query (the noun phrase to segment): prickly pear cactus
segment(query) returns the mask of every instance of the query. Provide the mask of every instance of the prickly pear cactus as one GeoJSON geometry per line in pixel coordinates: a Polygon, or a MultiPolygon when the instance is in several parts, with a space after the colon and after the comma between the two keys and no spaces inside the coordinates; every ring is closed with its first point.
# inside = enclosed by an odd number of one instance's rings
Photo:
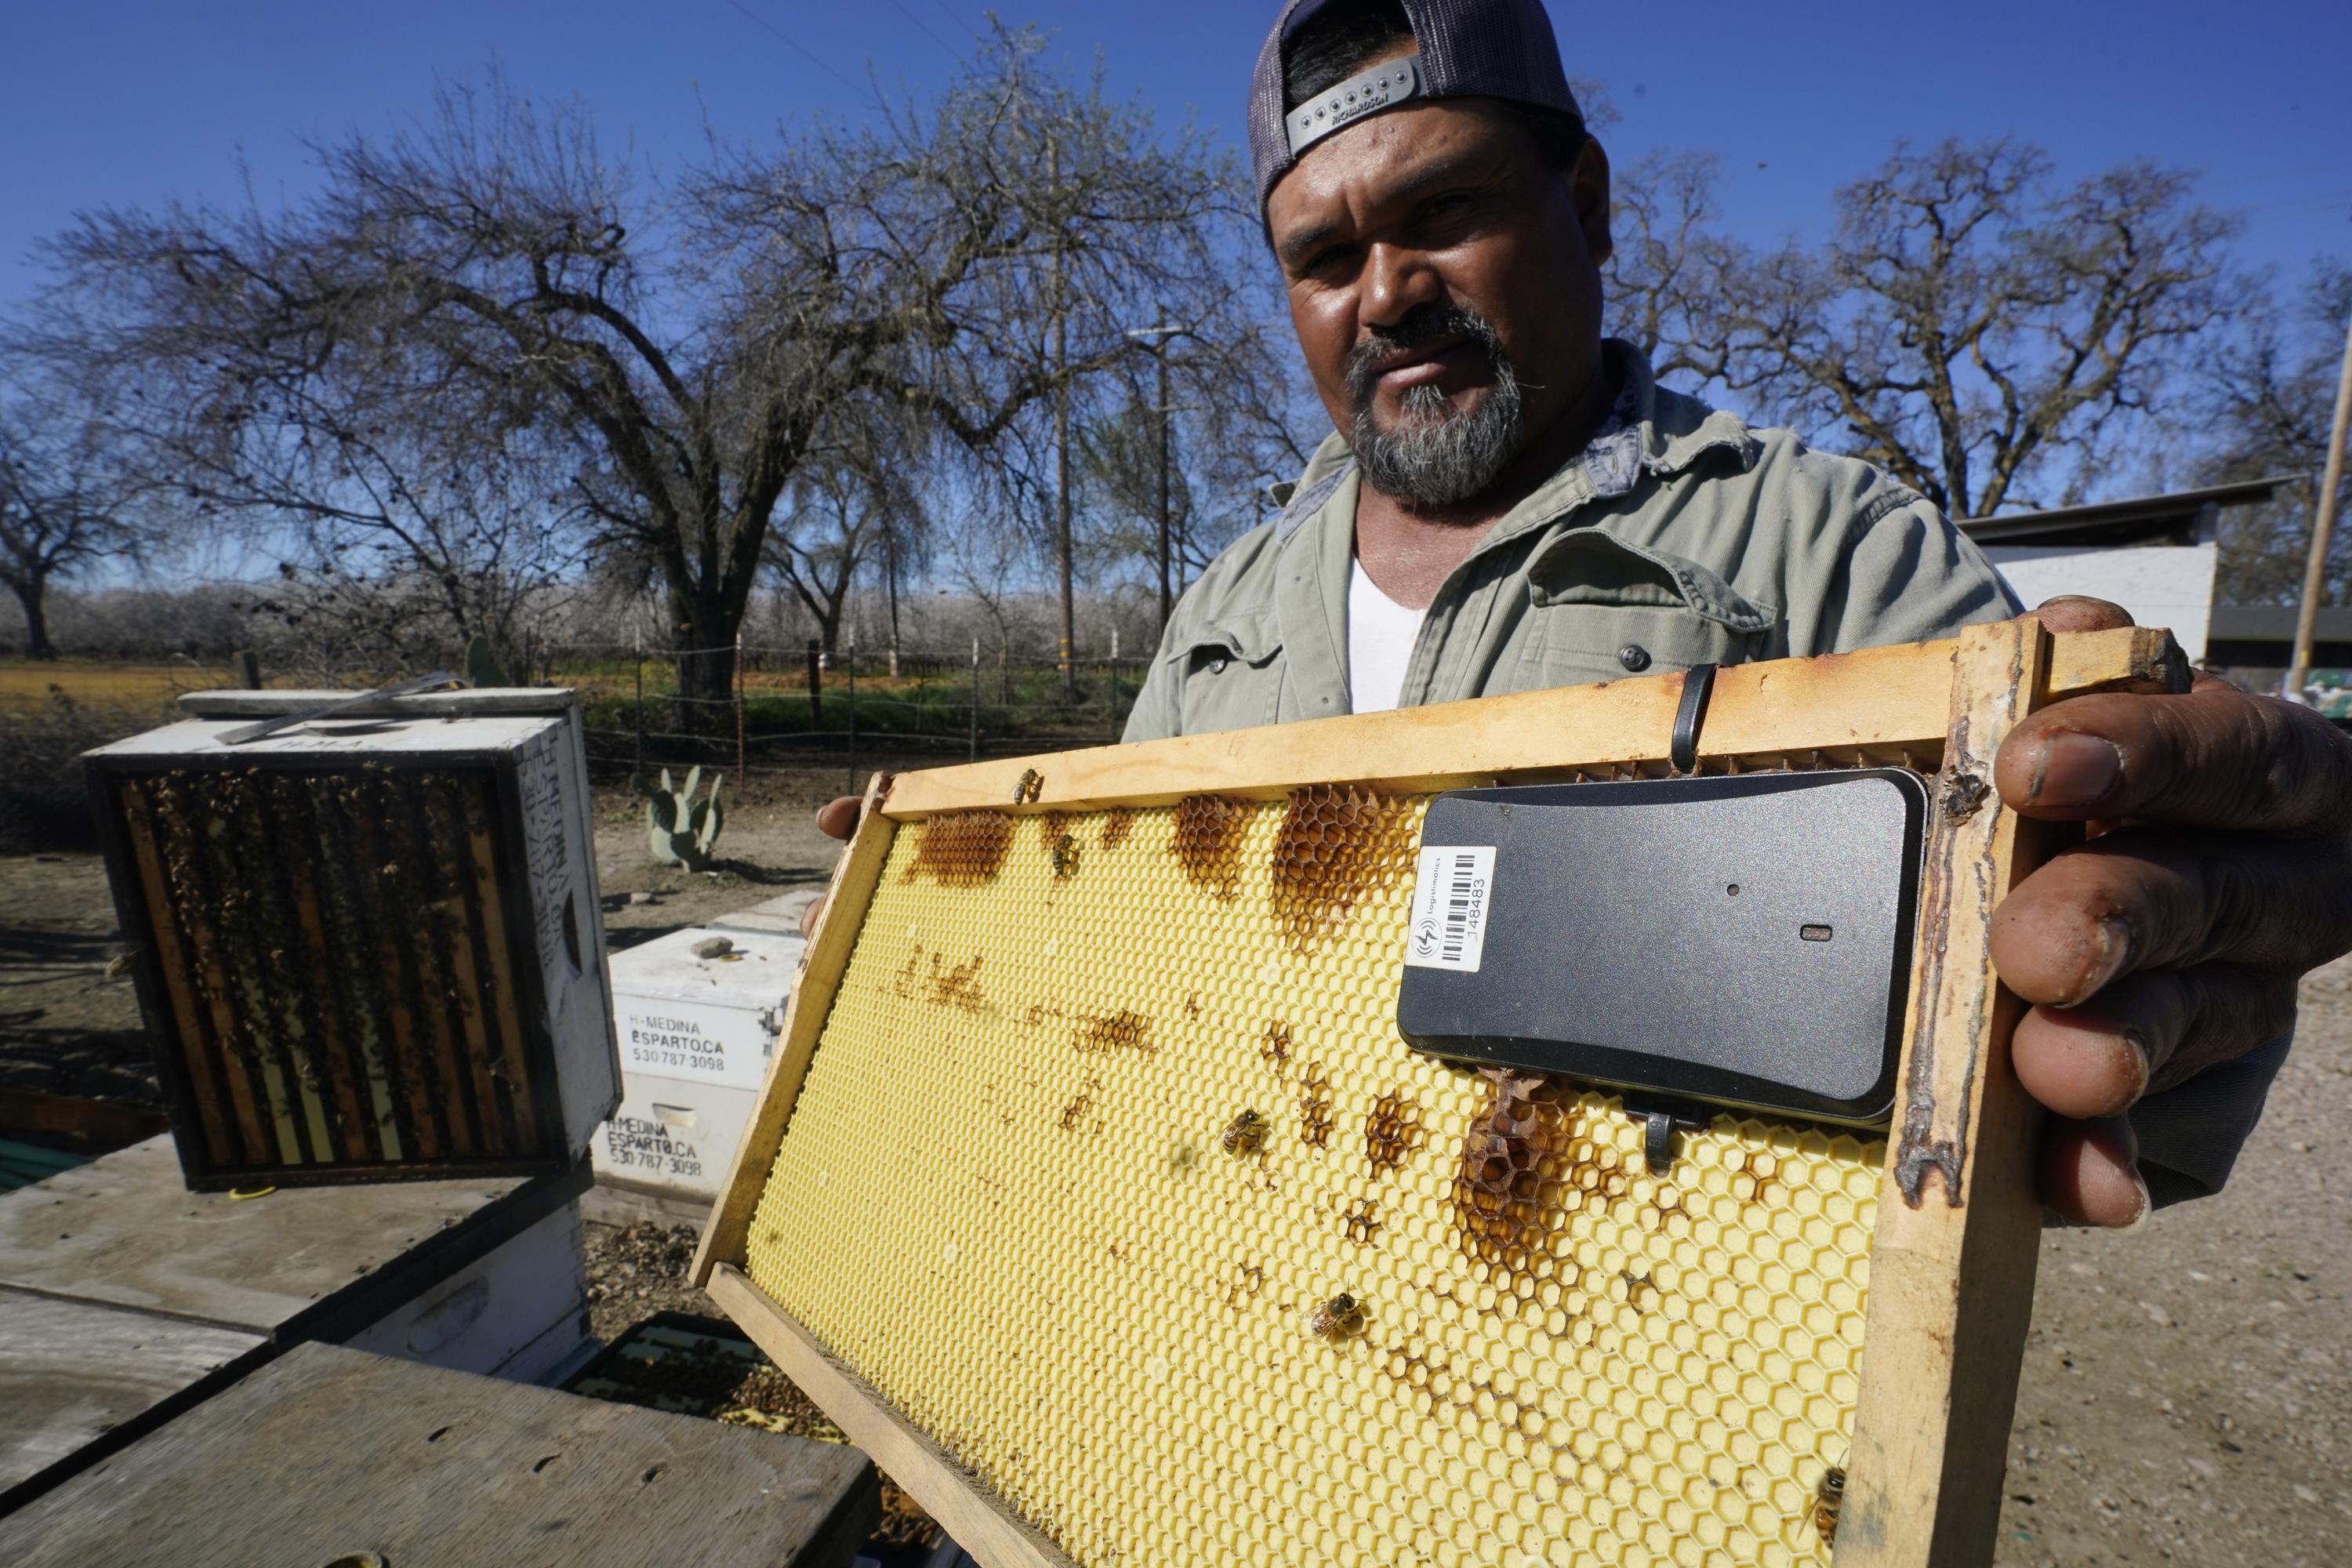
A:
{"type": "Polygon", "coordinates": [[[668,769],[662,770],[658,788],[650,792],[647,806],[649,846],[656,860],[696,871],[709,869],[712,852],[724,825],[719,789],[724,776],[714,777],[709,794],[698,803],[693,799],[700,781],[701,770],[698,765],[688,773],[683,790],[675,789],[668,769]]]}
{"type": "Polygon", "coordinates": [[[469,640],[465,648],[465,662],[467,684],[475,689],[509,687],[511,683],[493,654],[486,638],[477,636],[469,640]]]}

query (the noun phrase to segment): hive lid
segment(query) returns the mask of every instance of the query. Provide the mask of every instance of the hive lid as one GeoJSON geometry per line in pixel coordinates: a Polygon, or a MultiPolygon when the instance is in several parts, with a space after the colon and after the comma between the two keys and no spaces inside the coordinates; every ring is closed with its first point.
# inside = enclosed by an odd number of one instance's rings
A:
{"type": "MultiPolygon", "coordinates": [[[[492,714],[562,714],[577,708],[576,694],[570,688],[478,688],[384,698],[381,711],[436,717],[492,714]]],[[[181,711],[197,718],[272,717],[304,710],[366,694],[361,689],[220,689],[184,693],[176,700],[181,711]]]]}
{"type": "Polygon", "coordinates": [[[779,1007],[789,995],[806,943],[800,936],[688,927],[612,955],[607,965],[614,993],[639,998],[653,998],[755,1010],[779,1007]],[[712,959],[697,958],[694,947],[718,935],[732,942],[732,956],[712,959]]]}
{"type": "Polygon", "coordinates": [[[523,748],[549,734],[560,714],[551,712],[453,711],[400,712],[326,720],[316,725],[298,725],[244,744],[231,745],[223,738],[248,723],[255,714],[237,713],[184,720],[87,752],[84,757],[109,760],[133,758],[321,757],[331,753],[353,759],[428,757],[457,752],[479,753],[523,748]]]}

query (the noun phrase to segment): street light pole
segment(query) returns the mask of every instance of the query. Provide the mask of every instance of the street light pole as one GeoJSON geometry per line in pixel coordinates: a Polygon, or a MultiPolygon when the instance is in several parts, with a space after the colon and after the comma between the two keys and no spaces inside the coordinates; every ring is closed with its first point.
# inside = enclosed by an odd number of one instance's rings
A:
{"type": "Polygon", "coordinates": [[[1171,573],[1171,431],[1172,417],[1169,403],[1168,366],[1164,337],[1155,343],[1159,434],[1158,511],[1159,631],[1164,635],[1172,609],[1171,573]]]}

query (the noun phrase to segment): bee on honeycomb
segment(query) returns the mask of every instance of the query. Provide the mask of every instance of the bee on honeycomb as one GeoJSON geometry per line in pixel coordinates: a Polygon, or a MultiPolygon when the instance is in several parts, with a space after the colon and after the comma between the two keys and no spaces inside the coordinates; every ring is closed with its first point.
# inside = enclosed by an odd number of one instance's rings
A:
{"type": "Polygon", "coordinates": [[[1315,1308],[1309,1318],[1310,1327],[1318,1336],[1330,1342],[1338,1342],[1354,1336],[1363,1331],[1364,1316],[1360,1303],[1351,1294],[1340,1293],[1315,1308]]]}
{"type": "Polygon", "coordinates": [[[1815,1489],[1811,1512],[1811,1521],[1824,1545],[1832,1544],[1840,1517],[1845,1483],[1844,1468],[1832,1466],[1826,1468],[1815,1489]]]}
{"type": "Polygon", "coordinates": [[[1081,843],[1069,826],[1067,815],[1060,812],[1047,812],[1038,818],[1040,837],[1056,880],[1066,880],[1075,875],[1080,863],[1081,843]]]}
{"type": "Polygon", "coordinates": [[[1245,1109],[1234,1118],[1221,1134],[1220,1142],[1226,1152],[1238,1156],[1255,1152],[1263,1146],[1266,1125],[1264,1117],[1256,1110],[1245,1109]]]}

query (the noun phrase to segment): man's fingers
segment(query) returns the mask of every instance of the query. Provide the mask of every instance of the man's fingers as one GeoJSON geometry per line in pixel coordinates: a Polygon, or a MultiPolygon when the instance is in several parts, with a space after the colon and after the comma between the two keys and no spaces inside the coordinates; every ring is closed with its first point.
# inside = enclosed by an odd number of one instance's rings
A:
{"type": "Polygon", "coordinates": [[[818,808],[815,814],[815,824],[819,831],[829,837],[845,841],[853,837],[862,811],[862,798],[853,795],[844,795],[833,799],[818,808]]]}
{"type": "Polygon", "coordinates": [[[2344,952],[2352,942],[2352,846],[2340,841],[2250,840],[2224,835],[2188,835],[2128,826],[2057,855],[2013,890],[1994,914],[1991,944],[1994,964],[2005,983],[2030,1003],[2077,1006],[2125,974],[2220,961],[2301,971],[2344,952]]]}
{"type": "Polygon", "coordinates": [[[2046,1206],[2074,1223],[2106,1227],[2127,1226],[2145,1217],[2150,1207],[2149,1195],[2137,1173],[2137,1141],[2127,1121],[2120,1118],[2070,1121],[2053,1118],[2043,1128],[2040,1160],[2041,1195],[2046,1206]]]}
{"type": "Polygon", "coordinates": [[[2136,624],[2129,612],[2117,604],[2084,595],[2061,595],[2042,602],[2032,614],[2052,633],[2106,630],[2130,626],[2136,624]]]}
{"type": "Polygon", "coordinates": [[[2311,710],[2273,699],[2249,696],[2215,680],[2179,696],[2090,695],[2059,702],[2027,718],[2008,735],[1996,756],[1993,778],[2004,802],[2027,816],[2058,820],[2139,818],[2170,825],[2294,833],[2344,831],[2352,797],[2352,740],[2311,710]]]}
{"type": "Polygon", "coordinates": [[[2210,963],[2186,971],[2160,971],[2125,976],[2077,1008],[2035,1006],[2018,1025],[2012,1042],[2012,1059],[2021,1083],[2038,1102],[2062,1117],[2084,1119],[2119,1115],[2145,1093],[2170,1088],[2216,1062],[2228,1060],[2287,1031],[2295,1016],[2295,987],[2291,974],[2210,963]]]}
{"type": "MultiPolygon", "coordinates": [[[[825,836],[846,842],[854,834],[862,814],[863,799],[855,795],[845,795],[834,798],[819,807],[814,814],[815,826],[825,836]]],[[[804,937],[812,934],[823,913],[826,900],[822,895],[803,910],[800,930],[804,937]]]]}

